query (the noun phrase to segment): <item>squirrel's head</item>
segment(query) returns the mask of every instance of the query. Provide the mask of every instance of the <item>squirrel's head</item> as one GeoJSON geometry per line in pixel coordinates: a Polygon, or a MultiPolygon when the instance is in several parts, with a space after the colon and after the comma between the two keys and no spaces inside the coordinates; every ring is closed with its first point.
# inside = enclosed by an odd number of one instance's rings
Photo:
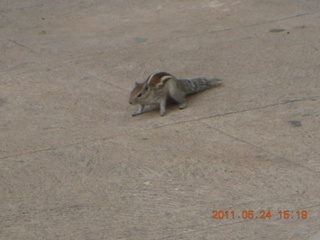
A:
{"type": "Polygon", "coordinates": [[[136,83],[134,88],[131,92],[130,96],[129,103],[135,105],[141,103],[143,100],[148,94],[149,87],[147,82],[143,83],[136,83]]]}
{"type": "Polygon", "coordinates": [[[157,73],[151,74],[145,81],[144,83],[136,83],[135,87],[132,91],[130,95],[129,103],[134,105],[142,103],[151,96],[161,89],[163,89],[167,81],[173,78],[174,78],[171,74],[164,72],[159,72],[157,73]]]}

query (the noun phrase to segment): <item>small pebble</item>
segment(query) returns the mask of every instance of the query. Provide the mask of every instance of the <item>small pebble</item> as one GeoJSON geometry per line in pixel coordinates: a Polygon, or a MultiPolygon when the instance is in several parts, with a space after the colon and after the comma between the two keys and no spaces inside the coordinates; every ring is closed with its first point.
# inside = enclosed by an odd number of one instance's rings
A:
{"type": "Polygon", "coordinates": [[[293,126],[297,127],[301,127],[302,125],[300,121],[292,120],[294,121],[289,121],[289,124],[290,122],[293,126]]]}

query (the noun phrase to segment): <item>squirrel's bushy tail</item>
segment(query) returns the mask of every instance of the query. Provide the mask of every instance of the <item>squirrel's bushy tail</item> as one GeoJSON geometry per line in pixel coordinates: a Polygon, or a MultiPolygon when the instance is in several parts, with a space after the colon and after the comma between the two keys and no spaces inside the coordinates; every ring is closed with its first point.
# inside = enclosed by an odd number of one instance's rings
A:
{"type": "Polygon", "coordinates": [[[204,90],[222,85],[222,83],[220,79],[215,79],[217,78],[210,79],[199,77],[198,78],[186,79],[184,79],[180,80],[184,82],[185,89],[187,94],[193,94],[204,90]]]}

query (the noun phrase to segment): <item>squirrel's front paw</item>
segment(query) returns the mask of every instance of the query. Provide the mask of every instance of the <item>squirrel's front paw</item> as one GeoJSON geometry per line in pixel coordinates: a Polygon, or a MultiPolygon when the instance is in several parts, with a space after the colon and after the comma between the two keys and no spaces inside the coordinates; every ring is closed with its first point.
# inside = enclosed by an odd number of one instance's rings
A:
{"type": "Polygon", "coordinates": [[[133,118],[135,116],[141,115],[143,113],[141,112],[136,112],[132,114],[133,118]]]}
{"type": "Polygon", "coordinates": [[[188,106],[187,105],[185,102],[183,105],[182,103],[179,107],[180,110],[184,109],[188,106]]]}

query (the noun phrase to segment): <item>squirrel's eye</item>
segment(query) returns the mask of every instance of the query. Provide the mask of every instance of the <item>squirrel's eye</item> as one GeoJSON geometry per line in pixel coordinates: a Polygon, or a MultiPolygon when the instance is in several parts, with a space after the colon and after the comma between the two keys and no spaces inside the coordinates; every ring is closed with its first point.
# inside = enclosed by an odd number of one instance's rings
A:
{"type": "Polygon", "coordinates": [[[137,96],[138,98],[141,97],[142,94],[140,92],[137,96]]]}

